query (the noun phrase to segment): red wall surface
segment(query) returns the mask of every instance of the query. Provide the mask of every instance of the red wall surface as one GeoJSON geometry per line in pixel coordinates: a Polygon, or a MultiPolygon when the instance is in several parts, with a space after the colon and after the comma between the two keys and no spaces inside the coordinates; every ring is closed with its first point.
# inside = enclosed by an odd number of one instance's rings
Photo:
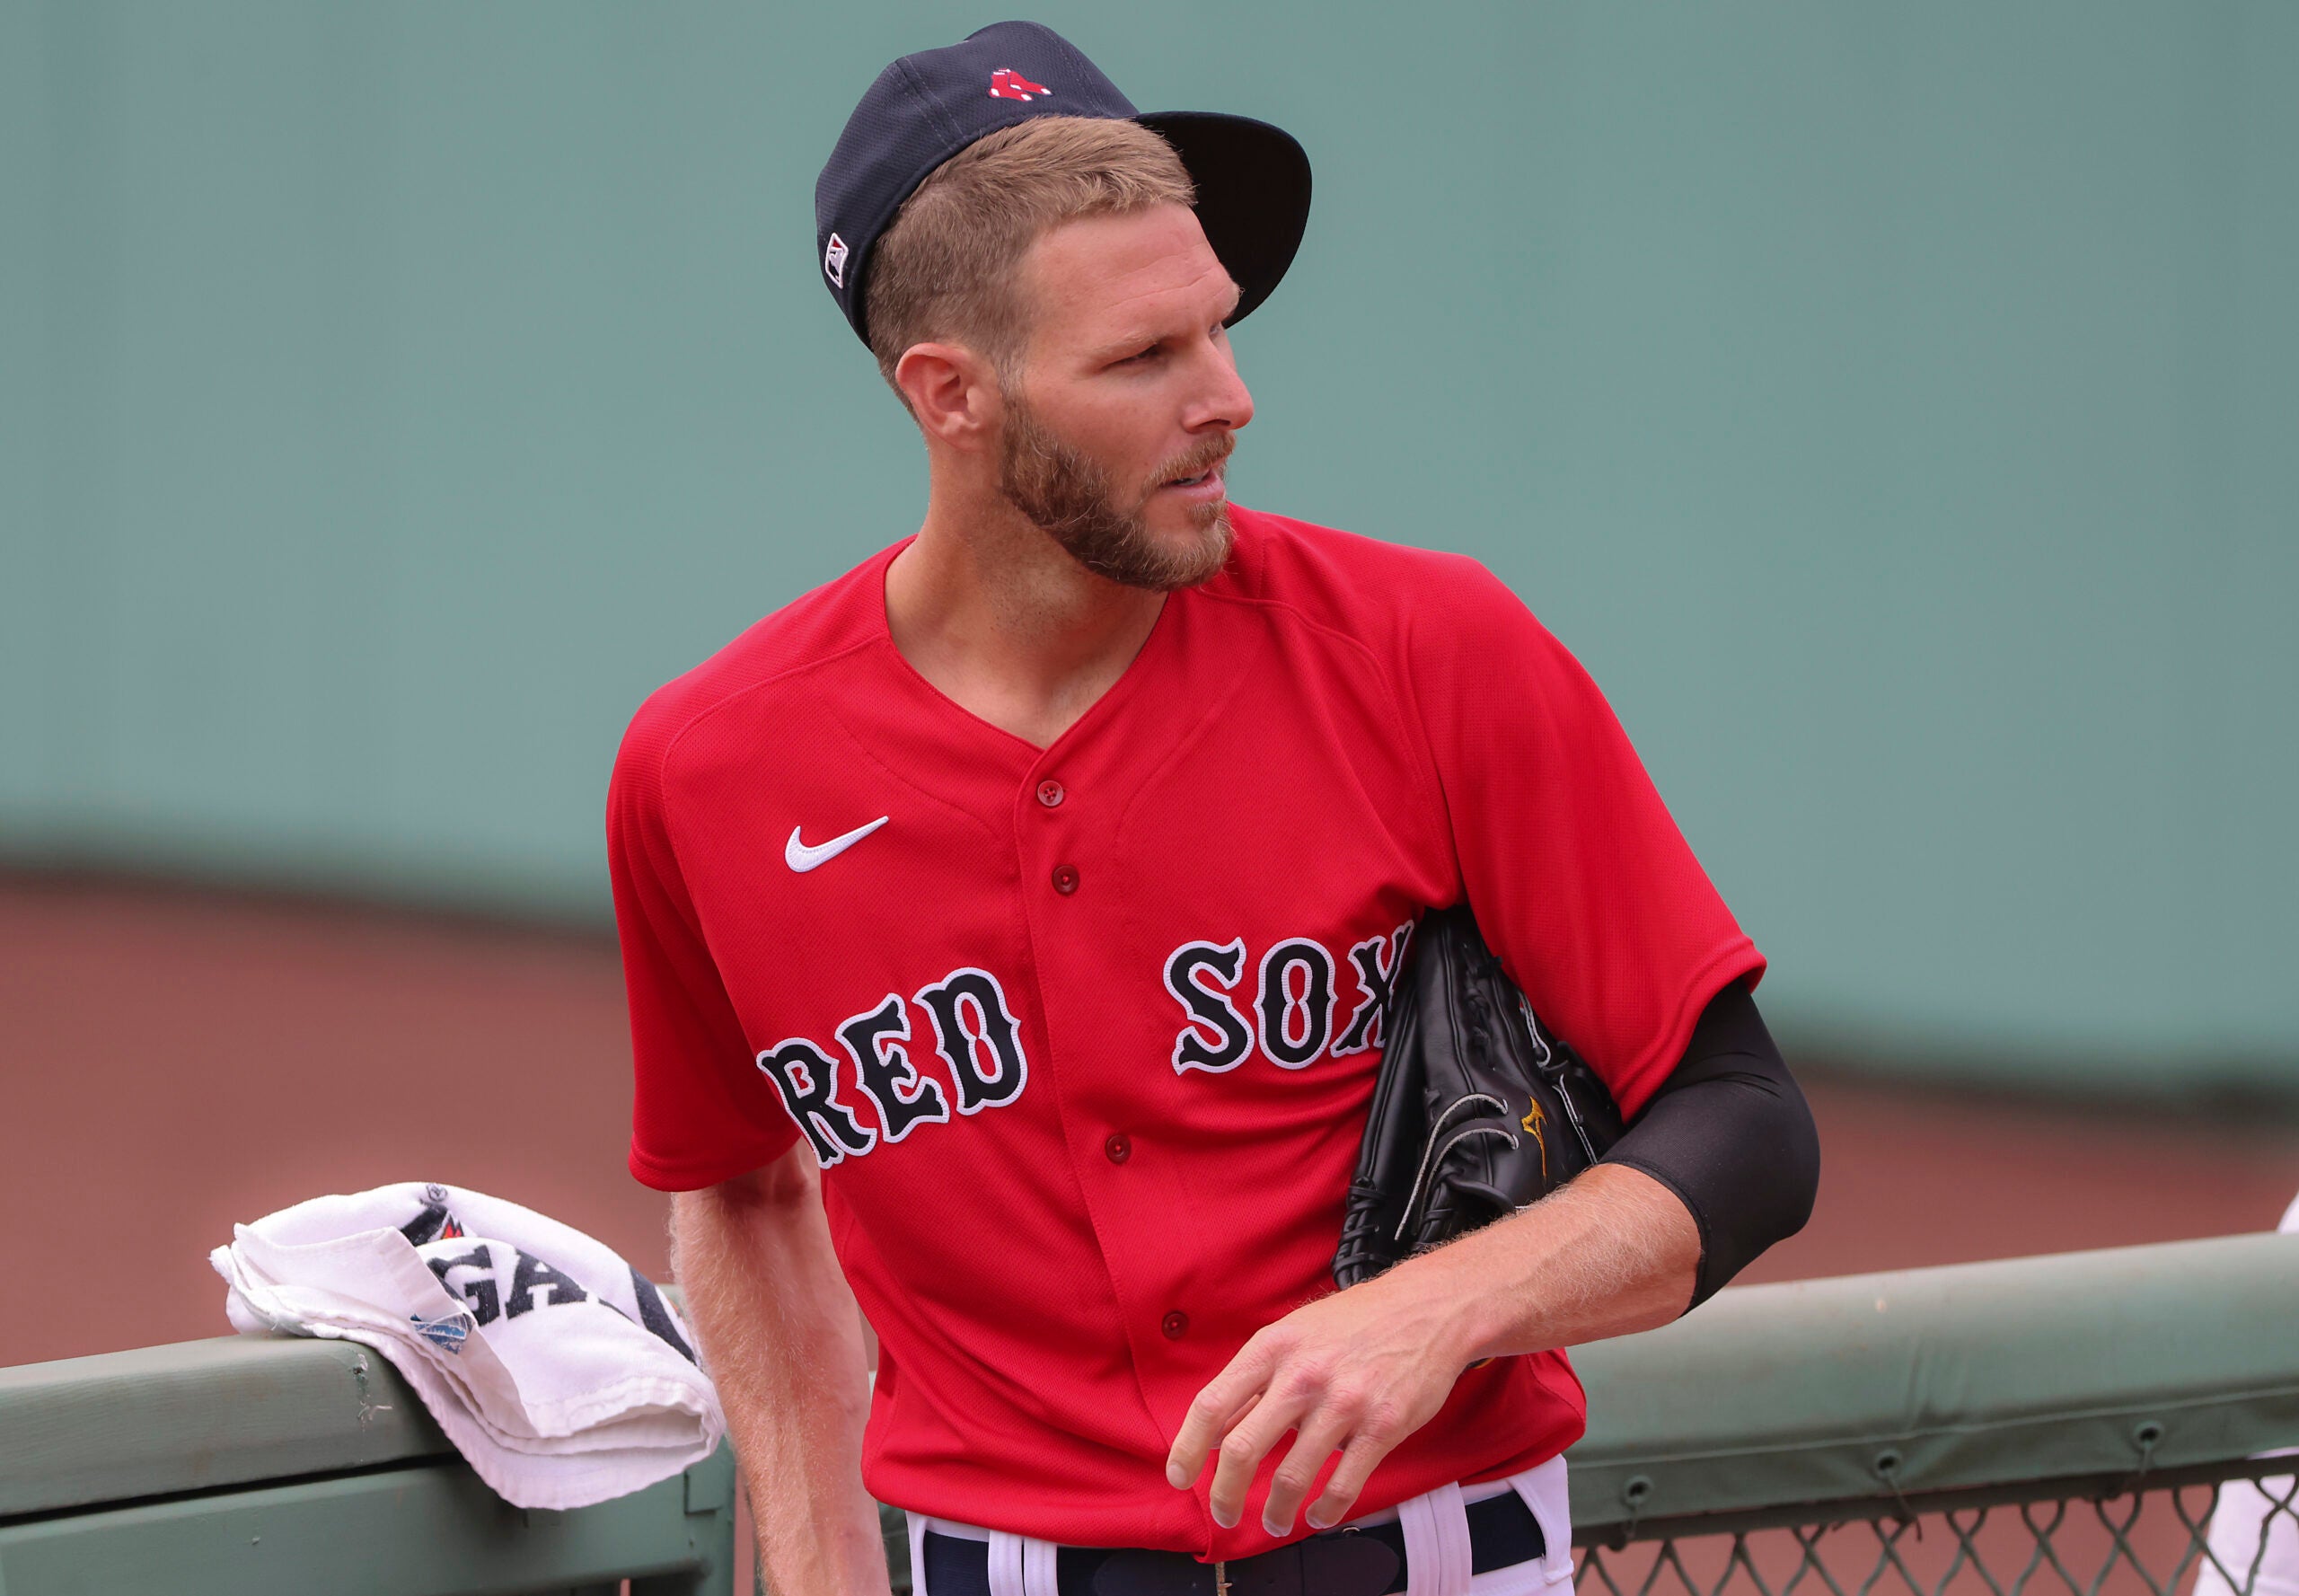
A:
{"type": "MultiPolygon", "coordinates": [[[[1,1364],[229,1333],[207,1250],[230,1239],[233,1225],[310,1196],[394,1181],[438,1179],[513,1198],[594,1233],[658,1278],[665,1271],[665,1199],[632,1182],[622,1164],[630,1089],[618,963],[605,940],[331,907],[113,885],[0,878],[0,1197],[1,1364]]],[[[1818,1212],[1807,1231],[1761,1260],[1748,1278],[1774,1280],[2268,1229],[2299,1185],[2299,1131],[2288,1125],[2189,1120],[2151,1124],[2117,1108],[1897,1089],[1808,1068],[1804,1076],[1823,1132],[1824,1175],[1818,1212]]]]}

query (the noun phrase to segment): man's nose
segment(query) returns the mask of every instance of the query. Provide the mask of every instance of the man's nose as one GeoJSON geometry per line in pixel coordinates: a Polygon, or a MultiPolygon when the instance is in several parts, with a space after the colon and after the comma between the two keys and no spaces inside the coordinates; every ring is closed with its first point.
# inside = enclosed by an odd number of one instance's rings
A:
{"type": "Polygon", "coordinates": [[[1209,350],[1204,389],[1186,418],[1186,426],[1193,432],[1218,427],[1234,430],[1247,425],[1254,414],[1254,401],[1238,371],[1230,351],[1226,345],[1209,350]]]}

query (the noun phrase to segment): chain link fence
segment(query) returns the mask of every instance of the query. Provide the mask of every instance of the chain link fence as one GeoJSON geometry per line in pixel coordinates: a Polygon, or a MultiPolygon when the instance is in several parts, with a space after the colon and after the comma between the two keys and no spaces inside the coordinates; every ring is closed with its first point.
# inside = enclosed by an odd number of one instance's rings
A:
{"type": "Polygon", "coordinates": [[[1590,1532],[1581,1549],[1577,1596],[2289,1596],[2299,1588],[2299,1482],[2287,1458],[2254,1459],[2113,1477],[2054,1481],[1802,1510],[1784,1509],[1617,1525],[1590,1532]]]}

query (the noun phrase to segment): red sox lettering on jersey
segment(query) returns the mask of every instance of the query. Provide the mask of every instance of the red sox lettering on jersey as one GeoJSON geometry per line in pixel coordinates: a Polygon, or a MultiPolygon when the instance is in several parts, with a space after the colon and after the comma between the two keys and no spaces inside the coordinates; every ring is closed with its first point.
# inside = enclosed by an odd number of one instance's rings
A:
{"type": "MultiPolygon", "coordinates": [[[[1323,1288],[1380,1053],[1385,1013],[1418,915],[1464,897],[1536,1007],[1604,1076],[1632,1115],[1681,1054],[1706,999],[1762,966],[1682,841],[1600,694],[1511,593],[1473,563],[1232,507],[1238,545],[1223,574],[1171,597],[1123,676],[1053,746],[1040,750],[966,713],[911,669],[887,635],[882,586],[892,549],[769,618],[647,701],[618,757],[608,828],[638,1068],[632,1172],[667,1191],[710,1186],[809,1145],[840,1262],[881,1343],[864,1466],[873,1494],[918,1512],[1076,1544],[1164,1548],[1233,1559],[1270,1545],[1255,1515],[1220,1530],[1197,1495],[1165,1486],[1162,1463],[1190,1401],[1247,1337],[1323,1288]]],[[[1467,1371],[1445,1408],[1386,1458],[1358,1503],[1369,1512],[1457,1479],[1494,1479],[1548,1459],[1580,1432],[1581,1394],[1562,1355],[1542,1354],[1467,1371]]]]}
{"type": "MultiPolygon", "coordinates": [[[[841,1057],[809,1038],[790,1038],[758,1054],[757,1061],[824,1168],[884,1143],[898,1143],[920,1123],[949,1124],[951,1098],[932,1074],[921,1074],[913,1061],[912,1008],[924,1018],[962,1115],[1015,1101],[1028,1082],[1028,1064],[1017,1022],[995,974],[966,967],[920,990],[908,1005],[897,992],[834,1027],[841,1057]]],[[[1316,939],[1291,937],[1276,943],[1259,962],[1257,986],[1246,1000],[1259,1028],[1240,1013],[1232,996],[1248,965],[1245,941],[1185,943],[1164,963],[1164,984],[1185,1014],[1170,1057],[1176,1071],[1225,1072],[1246,1062],[1256,1044],[1270,1064],[1292,1071],[1378,1046],[1401,954],[1412,930],[1410,923],[1351,946],[1347,961],[1338,961],[1316,939]],[[1336,964],[1353,969],[1358,990],[1352,1005],[1336,1025],[1336,964]]]]}

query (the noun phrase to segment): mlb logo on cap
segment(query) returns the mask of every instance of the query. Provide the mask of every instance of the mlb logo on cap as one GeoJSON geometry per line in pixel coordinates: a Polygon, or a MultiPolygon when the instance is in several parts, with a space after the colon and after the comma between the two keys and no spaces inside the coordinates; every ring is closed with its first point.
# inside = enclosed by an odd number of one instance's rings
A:
{"type": "Polygon", "coordinates": [[[844,286],[844,269],[849,255],[848,246],[834,231],[829,237],[824,258],[824,270],[834,288],[844,286]]]}

